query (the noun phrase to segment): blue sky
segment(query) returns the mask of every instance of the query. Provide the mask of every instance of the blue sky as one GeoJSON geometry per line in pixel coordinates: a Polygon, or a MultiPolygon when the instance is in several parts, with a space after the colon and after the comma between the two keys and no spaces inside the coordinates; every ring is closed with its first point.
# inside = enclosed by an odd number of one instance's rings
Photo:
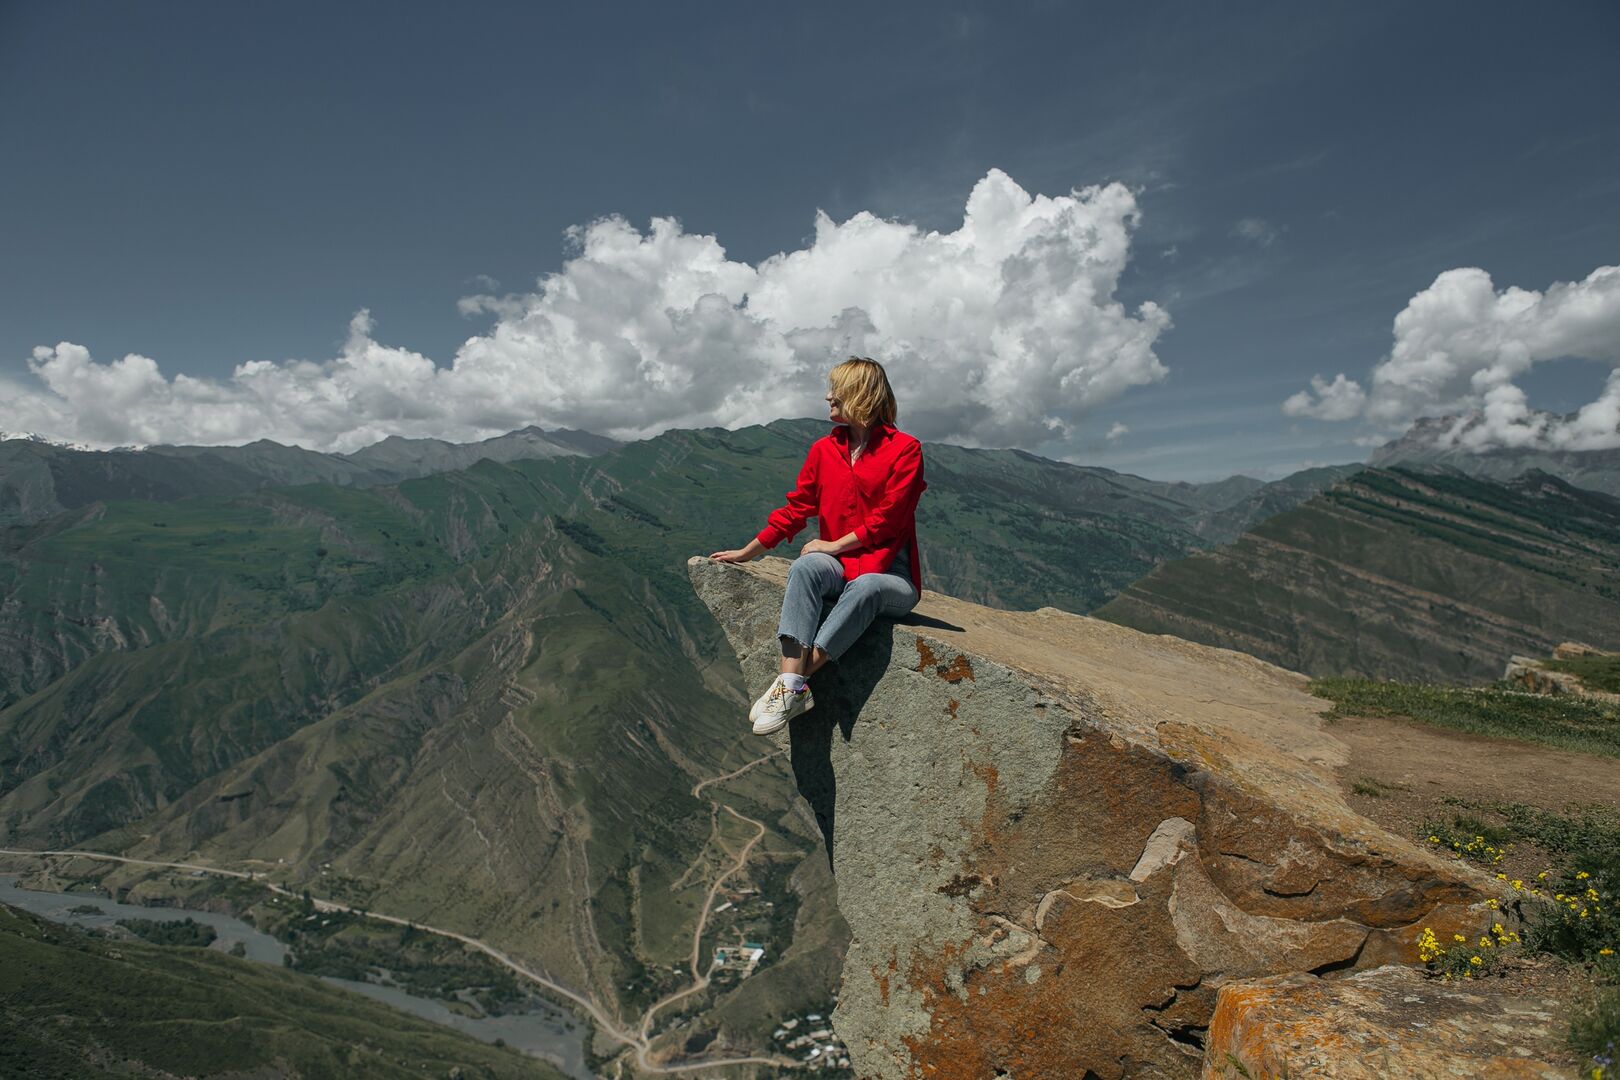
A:
{"type": "MultiPolygon", "coordinates": [[[[22,388],[40,384],[25,366],[33,348],[72,341],[102,364],[136,352],[174,374],[225,380],[243,361],[332,360],[352,337],[351,316],[368,309],[374,338],[446,365],[498,315],[457,311],[465,295],[527,293],[571,256],[564,230],[615,213],[642,231],[654,216],[676,217],[687,234],[715,236],[730,260],[751,264],[810,244],[818,208],[838,223],[861,211],[943,233],[961,227],[967,194],[994,168],[1028,192],[1052,196],[1116,180],[1130,188],[1139,214],[1116,293],[1129,313],[1153,300],[1173,323],[1151,341],[1164,376],[1077,404],[1060,439],[1016,437],[1027,449],[1164,477],[1264,474],[1364,456],[1371,426],[1284,415],[1280,404],[1317,374],[1364,380],[1391,348],[1394,316],[1447,269],[1481,267],[1497,286],[1544,290],[1620,262],[1620,7],[1608,2],[1527,7],[1502,4],[772,5],[0,4],[0,373],[22,388]]],[[[1534,408],[1568,411],[1596,399],[1613,364],[1594,356],[1542,361],[1515,378],[1534,408]]],[[[815,414],[816,393],[779,383],[780,415],[815,414]]],[[[535,417],[548,424],[592,413],[535,417]]]]}

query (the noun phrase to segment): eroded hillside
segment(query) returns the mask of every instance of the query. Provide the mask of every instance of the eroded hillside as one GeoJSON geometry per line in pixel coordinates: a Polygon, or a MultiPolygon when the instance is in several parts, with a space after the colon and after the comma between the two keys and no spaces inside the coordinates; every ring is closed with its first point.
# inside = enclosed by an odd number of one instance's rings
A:
{"type": "Polygon", "coordinates": [[[1230,545],[1163,565],[1095,612],[1099,617],[1139,629],[1237,649],[1312,675],[1354,675],[1427,681],[1484,681],[1499,677],[1507,658],[1516,654],[1543,655],[1570,637],[1608,648],[1620,647],[1620,500],[1574,487],[1545,473],[1530,473],[1506,484],[1455,474],[1367,470],[1331,488],[1304,505],[1269,519],[1230,545]]]}

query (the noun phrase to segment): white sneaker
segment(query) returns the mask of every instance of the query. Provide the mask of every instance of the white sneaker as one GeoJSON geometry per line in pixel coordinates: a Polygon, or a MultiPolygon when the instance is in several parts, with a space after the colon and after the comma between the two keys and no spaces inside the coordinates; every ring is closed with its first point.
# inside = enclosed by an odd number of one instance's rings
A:
{"type": "Polygon", "coordinates": [[[779,679],[765,695],[753,720],[752,730],[755,735],[768,735],[781,729],[790,719],[807,711],[813,707],[813,698],[808,686],[798,692],[791,691],[779,679]]]}
{"type": "Polygon", "coordinates": [[[772,696],[777,686],[783,684],[779,675],[755,701],[752,705],[748,714],[750,723],[756,722],[772,696]]]}

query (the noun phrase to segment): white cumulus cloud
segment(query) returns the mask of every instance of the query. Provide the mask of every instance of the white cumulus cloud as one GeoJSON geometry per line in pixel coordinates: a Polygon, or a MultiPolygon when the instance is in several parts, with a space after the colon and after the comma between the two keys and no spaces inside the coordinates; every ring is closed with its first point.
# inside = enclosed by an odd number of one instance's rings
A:
{"type": "Polygon", "coordinates": [[[1283,412],[1290,416],[1332,420],[1350,419],[1360,414],[1367,398],[1359,384],[1340,373],[1330,382],[1319,375],[1311,377],[1311,390],[1303,390],[1293,395],[1283,403],[1283,412]]]}
{"type": "Polygon", "coordinates": [[[532,423],[580,427],[621,437],[641,437],[673,426],[736,425],[817,412],[827,369],[850,353],[883,359],[901,401],[901,425],[923,437],[981,444],[1035,444],[1067,436],[1091,409],[1167,374],[1153,348],[1171,319],[1151,301],[1130,312],[1114,296],[1139,212],[1131,191],[1116,182],[1052,197],[1031,194],[994,169],[971,190],[960,229],[938,233],[863,212],[840,224],[819,213],[808,245],[752,265],[730,259],[715,236],[686,233],[674,219],[655,218],[646,232],[615,216],[570,229],[571,256],[530,293],[465,296],[459,311],[493,320],[443,367],[415,351],[378,342],[368,312],[357,314],[340,355],[324,361],[243,362],[224,380],[165,375],[145,356],[98,363],[71,341],[36,350],[30,366],[37,383],[9,386],[0,424],[99,445],[169,442],[238,443],[264,437],[324,449],[350,450],[392,433],[470,440],[532,423]]]}
{"type": "Polygon", "coordinates": [[[1367,387],[1340,374],[1332,383],[1314,376],[1311,390],[1298,392],[1282,404],[1285,414],[1331,420],[1365,418],[1379,425],[1399,425],[1425,414],[1464,413],[1448,439],[1465,448],[1520,447],[1591,449],[1620,446],[1620,266],[1594,269],[1582,282],[1556,283],[1544,292],[1513,287],[1497,290],[1486,271],[1472,267],[1448,270],[1410,300],[1394,321],[1394,344],[1389,354],[1372,370],[1367,387]],[[1537,363],[1564,358],[1595,360],[1616,366],[1600,396],[1570,417],[1559,418],[1532,409],[1517,381],[1537,363]]]}

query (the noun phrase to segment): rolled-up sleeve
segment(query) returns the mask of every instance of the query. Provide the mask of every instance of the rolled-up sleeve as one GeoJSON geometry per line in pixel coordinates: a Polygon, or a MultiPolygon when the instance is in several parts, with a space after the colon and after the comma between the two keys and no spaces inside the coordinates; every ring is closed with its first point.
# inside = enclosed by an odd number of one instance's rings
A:
{"type": "Polygon", "coordinates": [[[870,547],[887,545],[914,528],[914,515],[920,496],[925,488],[921,447],[919,443],[913,442],[897,456],[881,499],[864,515],[863,523],[853,530],[862,546],[870,547]]]}
{"type": "Polygon", "coordinates": [[[756,539],[769,550],[797,534],[818,510],[817,464],[819,455],[816,447],[812,447],[800,469],[794,488],[786,494],[786,504],[768,514],[767,525],[757,535],[756,539]]]}

